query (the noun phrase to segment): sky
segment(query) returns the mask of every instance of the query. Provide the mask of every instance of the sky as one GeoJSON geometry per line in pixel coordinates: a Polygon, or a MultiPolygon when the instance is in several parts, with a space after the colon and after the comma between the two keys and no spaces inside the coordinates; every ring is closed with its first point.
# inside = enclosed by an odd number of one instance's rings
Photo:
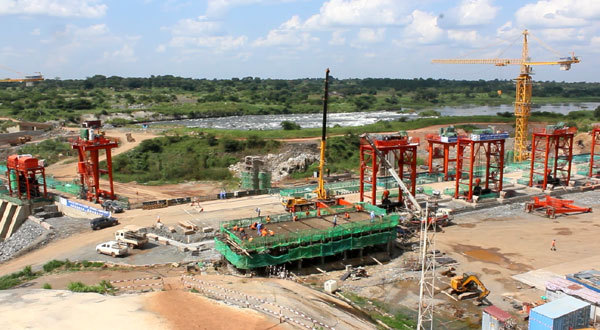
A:
{"type": "Polygon", "coordinates": [[[431,59],[439,58],[521,58],[522,30],[530,30],[530,58],[535,61],[556,60],[574,53],[582,60],[569,71],[560,71],[556,65],[535,67],[533,80],[577,81],[600,82],[600,0],[445,0],[211,0],[201,1],[171,0],[0,0],[0,77],[13,77],[40,72],[48,78],[84,78],[99,74],[107,76],[140,77],[169,74],[184,77],[216,79],[251,77],[290,79],[323,77],[327,66],[335,78],[393,78],[514,79],[518,74],[519,66],[467,65],[432,64],[431,59]]]}

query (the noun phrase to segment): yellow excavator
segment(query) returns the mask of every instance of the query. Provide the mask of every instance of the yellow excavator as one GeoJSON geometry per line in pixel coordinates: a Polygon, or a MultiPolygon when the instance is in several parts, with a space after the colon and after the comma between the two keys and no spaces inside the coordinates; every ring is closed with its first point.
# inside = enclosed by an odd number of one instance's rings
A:
{"type": "Polygon", "coordinates": [[[480,291],[480,293],[476,300],[481,301],[488,296],[490,292],[483,284],[478,278],[477,276],[471,273],[465,273],[462,275],[455,276],[451,278],[451,289],[453,293],[458,293],[458,300],[463,300],[472,295],[472,293],[480,291]]]}
{"type": "MultiPolygon", "coordinates": [[[[331,199],[324,185],[325,148],[326,148],[326,124],[328,100],[328,82],[330,70],[327,67],[324,87],[323,110],[322,137],[320,143],[320,157],[318,182],[318,186],[314,192],[317,196],[317,201],[323,201],[331,199]]],[[[303,211],[310,209],[314,209],[316,206],[316,202],[302,197],[290,197],[288,198],[283,198],[281,202],[285,209],[290,212],[303,211]]]]}

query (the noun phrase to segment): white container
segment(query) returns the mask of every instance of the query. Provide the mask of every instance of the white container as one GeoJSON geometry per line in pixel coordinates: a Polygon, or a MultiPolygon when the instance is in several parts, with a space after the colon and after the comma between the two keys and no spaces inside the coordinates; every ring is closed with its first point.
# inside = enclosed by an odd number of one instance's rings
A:
{"type": "Polygon", "coordinates": [[[329,293],[332,294],[339,289],[338,284],[336,280],[329,280],[324,283],[324,290],[329,293]]]}

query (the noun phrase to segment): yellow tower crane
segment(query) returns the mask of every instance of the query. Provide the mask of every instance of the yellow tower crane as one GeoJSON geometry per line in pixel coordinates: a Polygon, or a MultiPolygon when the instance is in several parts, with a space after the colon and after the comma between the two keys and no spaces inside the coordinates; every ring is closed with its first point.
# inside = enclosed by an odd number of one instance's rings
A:
{"type": "Polygon", "coordinates": [[[503,59],[499,58],[489,59],[438,59],[432,60],[432,63],[452,64],[492,64],[497,66],[520,65],[520,74],[516,79],[516,96],[514,112],[516,119],[514,153],[514,161],[519,162],[525,160],[529,157],[527,150],[527,139],[528,125],[531,109],[532,81],[531,76],[532,70],[531,66],[546,65],[560,65],[560,70],[570,70],[571,64],[581,62],[573,53],[570,57],[562,58],[557,61],[545,61],[537,62],[531,61],[529,56],[528,41],[529,32],[525,29],[522,33],[523,37],[522,56],[520,59],[503,59]]]}
{"type": "Polygon", "coordinates": [[[27,86],[32,86],[33,82],[42,81],[45,79],[44,78],[40,72],[36,72],[36,75],[26,76],[22,73],[11,69],[7,67],[0,65],[0,68],[16,73],[20,76],[22,77],[18,78],[8,78],[0,79],[0,82],[25,82],[27,86]]]}

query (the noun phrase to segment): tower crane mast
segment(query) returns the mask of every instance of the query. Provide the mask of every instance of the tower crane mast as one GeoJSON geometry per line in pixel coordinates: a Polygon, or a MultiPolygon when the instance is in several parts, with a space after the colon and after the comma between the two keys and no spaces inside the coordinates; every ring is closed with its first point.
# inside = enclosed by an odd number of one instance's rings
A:
{"type": "Polygon", "coordinates": [[[530,35],[527,29],[522,32],[523,38],[523,42],[521,55],[521,59],[504,59],[500,58],[486,59],[434,59],[431,63],[452,64],[492,64],[497,66],[520,65],[520,73],[516,80],[516,96],[514,109],[514,113],[516,118],[514,150],[514,161],[519,162],[525,160],[529,157],[527,150],[527,136],[529,119],[531,111],[532,79],[531,80],[532,66],[551,65],[559,65],[561,70],[569,70],[572,64],[581,62],[573,53],[570,57],[562,58],[557,61],[531,61],[529,54],[528,36],[530,35]]]}

